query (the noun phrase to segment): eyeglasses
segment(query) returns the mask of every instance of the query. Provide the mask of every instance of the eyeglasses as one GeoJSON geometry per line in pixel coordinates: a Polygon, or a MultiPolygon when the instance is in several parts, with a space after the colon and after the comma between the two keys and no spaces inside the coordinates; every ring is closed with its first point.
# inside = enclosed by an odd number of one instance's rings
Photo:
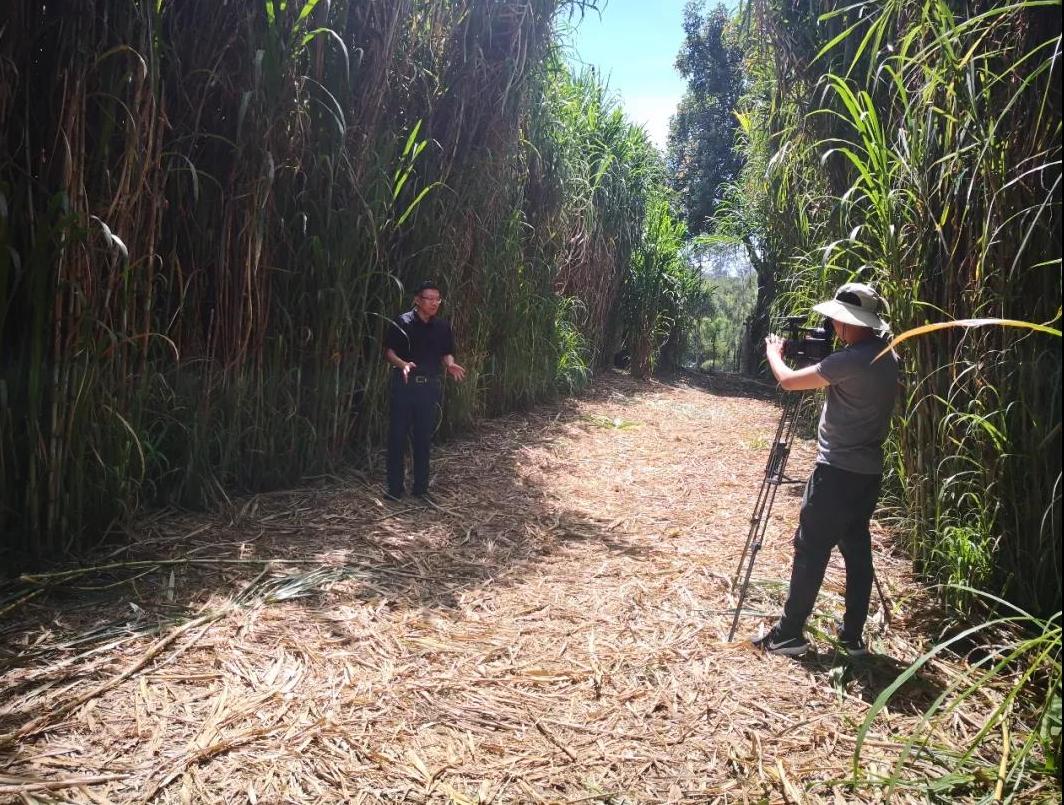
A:
{"type": "Polygon", "coordinates": [[[418,298],[427,303],[442,303],[443,300],[442,297],[427,297],[423,295],[419,295],[418,298]]]}

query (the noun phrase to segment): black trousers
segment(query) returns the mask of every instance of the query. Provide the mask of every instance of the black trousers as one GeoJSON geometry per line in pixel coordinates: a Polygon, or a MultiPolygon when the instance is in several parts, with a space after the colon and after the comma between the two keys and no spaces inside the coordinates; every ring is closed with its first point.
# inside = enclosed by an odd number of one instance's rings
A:
{"type": "Polygon", "coordinates": [[[405,465],[405,451],[408,434],[411,438],[413,461],[413,494],[425,494],[428,490],[431,439],[436,425],[442,394],[442,382],[439,376],[426,377],[411,375],[405,383],[400,373],[392,371],[390,382],[390,412],[387,448],[387,487],[390,494],[397,496],[402,494],[404,487],[405,465]]]}
{"type": "Polygon", "coordinates": [[[846,575],[844,634],[847,638],[859,638],[865,625],[874,577],[869,529],[869,523],[879,497],[881,476],[855,473],[818,463],[807,484],[794,543],[795,551],[788,596],[779,625],[780,631],[787,636],[800,636],[806,621],[812,612],[832,550],[837,544],[844,559],[846,575]]]}

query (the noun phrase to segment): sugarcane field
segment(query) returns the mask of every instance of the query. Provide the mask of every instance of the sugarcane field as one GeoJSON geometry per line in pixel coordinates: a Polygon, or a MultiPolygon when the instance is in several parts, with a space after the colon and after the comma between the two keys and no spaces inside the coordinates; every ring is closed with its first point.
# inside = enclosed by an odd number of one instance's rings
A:
{"type": "Polygon", "coordinates": [[[1061,0],[894,0],[888,3],[678,0],[12,0],[0,9],[0,803],[367,803],[1052,803],[1061,801],[1061,0]]]}

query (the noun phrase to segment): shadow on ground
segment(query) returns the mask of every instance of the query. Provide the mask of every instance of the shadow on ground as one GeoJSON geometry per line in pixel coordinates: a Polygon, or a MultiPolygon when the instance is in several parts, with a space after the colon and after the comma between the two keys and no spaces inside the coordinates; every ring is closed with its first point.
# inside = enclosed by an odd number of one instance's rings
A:
{"type": "MultiPolygon", "coordinates": [[[[97,556],[92,568],[71,571],[70,575],[29,577],[0,589],[0,598],[13,605],[0,632],[0,675],[15,682],[5,690],[6,712],[0,718],[0,733],[14,734],[41,715],[31,693],[59,685],[91,685],[90,677],[112,676],[120,670],[107,663],[110,650],[134,640],[157,639],[204,612],[233,602],[250,608],[263,603],[300,602],[300,616],[326,624],[338,644],[353,639],[329,613],[357,601],[379,607],[446,615],[463,607],[463,599],[484,589],[514,586],[537,573],[546,559],[577,544],[638,560],[669,548],[630,540],[609,518],[596,516],[559,497],[536,478],[571,471],[581,457],[568,454],[563,442],[575,433],[625,427],[624,421],[595,413],[600,402],[623,408],[667,384],[694,387],[712,396],[775,400],[778,393],[764,383],[731,376],[680,375],[645,383],[614,372],[581,397],[481,423],[474,432],[437,447],[433,460],[435,507],[411,501],[387,502],[381,498],[381,474],[355,471],[306,488],[256,495],[234,501],[226,510],[209,514],[160,514],[142,520],[128,546],[97,556]]],[[[883,656],[850,667],[839,680],[872,702],[903,666],[883,656]]],[[[825,656],[807,659],[807,667],[817,676],[831,680],[838,658],[825,656]]],[[[918,678],[904,692],[915,709],[936,692],[918,678]]]]}
{"type": "MultiPolygon", "coordinates": [[[[870,705],[909,667],[909,663],[881,653],[871,652],[864,657],[850,658],[838,651],[813,651],[796,660],[817,678],[825,680],[839,691],[856,696],[870,705]]],[[[934,703],[944,690],[943,685],[918,672],[908,679],[891,697],[891,712],[910,715],[919,715],[934,703]]]]}
{"type": "MultiPolygon", "coordinates": [[[[6,703],[42,685],[77,682],[81,673],[66,666],[129,640],[157,636],[225,601],[255,603],[299,600],[309,612],[336,605],[335,585],[342,584],[343,597],[393,608],[449,610],[459,606],[463,594],[485,585],[508,586],[535,572],[538,563],[561,548],[579,543],[638,558],[648,551],[611,530],[610,523],[569,507],[536,484],[529,470],[565,472],[567,456],[555,455],[539,467],[562,432],[603,427],[587,409],[606,399],[616,405],[654,391],[655,385],[616,374],[578,398],[486,421],[473,432],[434,448],[432,489],[437,506],[406,498],[396,503],[383,500],[380,475],[355,470],[302,489],[271,492],[234,500],[226,510],[210,513],[159,513],[144,518],[131,532],[130,544],[100,552],[83,567],[25,576],[0,585],[0,608],[7,608],[6,623],[0,626],[0,675],[36,667],[40,671],[5,688],[6,703]]],[[[0,716],[0,733],[17,730],[40,713],[16,706],[0,716]]],[[[99,664],[88,662],[83,673],[92,674],[99,664]]]]}

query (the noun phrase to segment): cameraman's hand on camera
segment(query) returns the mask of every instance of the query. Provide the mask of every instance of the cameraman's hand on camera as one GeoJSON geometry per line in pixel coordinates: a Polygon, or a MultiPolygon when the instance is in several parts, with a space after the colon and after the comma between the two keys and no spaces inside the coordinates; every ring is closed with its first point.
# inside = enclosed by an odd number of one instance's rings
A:
{"type": "Polygon", "coordinates": [[[765,339],[766,355],[771,371],[783,389],[789,391],[798,391],[813,390],[827,386],[828,382],[819,372],[817,365],[805,367],[797,370],[789,367],[784,360],[783,355],[785,341],[780,336],[773,334],[765,339]]]}

